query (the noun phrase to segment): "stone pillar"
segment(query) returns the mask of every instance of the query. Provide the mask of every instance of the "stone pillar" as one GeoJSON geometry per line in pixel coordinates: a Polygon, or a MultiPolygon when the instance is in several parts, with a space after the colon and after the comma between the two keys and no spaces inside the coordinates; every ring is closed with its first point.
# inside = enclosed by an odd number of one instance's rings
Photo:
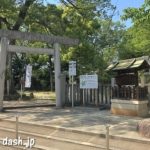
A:
{"type": "Polygon", "coordinates": [[[6,61],[8,46],[8,40],[7,38],[3,38],[1,39],[0,48],[0,111],[4,110],[3,109],[3,105],[4,91],[5,76],[6,68],[6,61]]]}
{"type": "Polygon", "coordinates": [[[54,54],[54,61],[55,75],[55,85],[56,99],[56,107],[62,107],[61,98],[61,85],[60,76],[61,72],[60,59],[60,45],[58,43],[54,43],[54,51],[55,49],[54,54]]]}
{"type": "Polygon", "coordinates": [[[66,93],[66,74],[62,74],[60,75],[61,87],[60,91],[61,89],[61,106],[64,106],[65,105],[66,93]]]}

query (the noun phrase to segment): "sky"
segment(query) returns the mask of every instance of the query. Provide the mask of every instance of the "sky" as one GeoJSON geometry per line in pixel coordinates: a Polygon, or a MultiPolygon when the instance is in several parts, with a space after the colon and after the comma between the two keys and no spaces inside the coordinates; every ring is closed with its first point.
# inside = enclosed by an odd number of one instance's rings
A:
{"type": "MultiPolygon", "coordinates": [[[[118,14],[117,12],[113,19],[115,21],[120,20],[120,16],[123,14],[123,10],[129,7],[133,7],[137,8],[141,6],[144,2],[144,0],[110,0],[113,2],[111,3],[117,6],[117,8],[118,14]]],[[[127,21],[123,23],[125,23],[127,27],[129,27],[133,24],[131,24],[131,20],[127,20],[127,21]]]]}
{"type": "MultiPolygon", "coordinates": [[[[137,8],[141,6],[144,2],[144,0],[110,0],[113,2],[111,3],[117,6],[117,12],[116,12],[114,17],[113,18],[114,21],[116,21],[120,20],[120,15],[124,14],[123,13],[123,9],[125,9],[129,7],[135,7],[137,8]]],[[[59,0],[45,0],[47,1],[54,4],[58,4],[59,2],[59,0]]],[[[127,27],[130,27],[132,25],[130,20],[129,20],[125,22],[124,22],[127,27]]]]}

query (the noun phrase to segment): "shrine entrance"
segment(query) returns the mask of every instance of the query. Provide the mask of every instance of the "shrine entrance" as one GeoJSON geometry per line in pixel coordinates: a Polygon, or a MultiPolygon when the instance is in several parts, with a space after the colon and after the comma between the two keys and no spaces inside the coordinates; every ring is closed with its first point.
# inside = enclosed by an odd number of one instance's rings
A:
{"type": "Polygon", "coordinates": [[[0,30],[1,43],[0,44],[0,111],[4,110],[3,109],[4,90],[5,75],[6,67],[6,63],[7,53],[10,52],[26,53],[41,54],[46,54],[53,55],[54,59],[55,78],[55,83],[56,101],[56,107],[60,107],[62,106],[61,97],[61,83],[60,79],[61,75],[60,54],[60,48],[61,50],[60,44],[67,45],[76,45],[78,44],[78,40],[65,37],[55,36],[51,36],[42,34],[34,33],[23,32],[6,30],[0,30]],[[47,48],[31,48],[22,46],[10,45],[9,44],[9,40],[16,40],[16,39],[32,41],[36,41],[45,42],[49,44],[53,44],[53,49],[47,48]]]}

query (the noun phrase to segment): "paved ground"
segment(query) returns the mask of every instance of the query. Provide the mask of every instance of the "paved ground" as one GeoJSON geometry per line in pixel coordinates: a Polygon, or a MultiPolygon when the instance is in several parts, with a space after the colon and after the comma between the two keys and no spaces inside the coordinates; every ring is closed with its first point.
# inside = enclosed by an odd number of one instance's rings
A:
{"type": "Polygon", "coordinates": [[[30,122],[38,124],[51,125],[59,127],[69,128],[74,130],[78,130],[87,132],[98,133],[104,133],[107,124],[110,125],[110,132],[112,135],[125,137],[126,138],[131,138],[135,139],[142,140],[150,141],[150,140],[140,136],[136,130],[138,120],[139,121],[144,118],[135,117],[121,116],[112,115],[109,110],[105,110],[101,111],[100,110],[96,108],[92,108],[76,107],[72,109],[72,108],[59,109],[48,107],[50,108],[36,108],[24,109],[8,110],[4,113],[0,113],[0,118],[6,118],[11,120],[15,120],[15,116],[18,115],[20,116],[19,120],[23,122],[30,122]]]}
{"type": "MultiPolygon", "coordinates": [[[[110,134],[113,136],[117,137],[117,141],[115,145],[113,145],[117,147],[118,143],[120,144],[121,144],[121,142],[119,143],[119,139],[121,137],[125,139],[128,139],[139,142],[143,141],[150,144],[150,139],[145,138],[139,135],[136,128],[137,126],[138,121],[142,120],[143,118],[138,117],[120,116],[112,115],[109,110],[102,110],[102,111],[97,108],[93,108],[81,107],[70,108],[58,109],[54,107],[43,107],[39,108],[31,108],[21,109],[7,110],[6,112],[0,113],[0,118],[3,119],[11,120],[15,120],[15,116],[18,115],[19,117],[19,121],[21,122],[25,122],[35,124],[45,125],[50,126],[59,127],[67,129],[75,130],[80,132],[89,133],[105,134],[106,130],[106,125],[110,125],[110,134]]],[[[20,103],[16,104],[10,103],[9,106],[15,106],[20,105],[20,103]]],[[[132,141],[130,146],[132,147],[132,141]]]]}

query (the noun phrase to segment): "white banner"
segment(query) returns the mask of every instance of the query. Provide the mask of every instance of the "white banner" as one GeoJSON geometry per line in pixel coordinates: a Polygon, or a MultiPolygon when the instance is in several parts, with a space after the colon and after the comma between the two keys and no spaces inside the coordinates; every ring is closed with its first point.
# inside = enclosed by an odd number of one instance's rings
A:
{"type": "Polygon", "coordinates": [[[76,74],[76,61],[70,61],[69,64],[69,76],[75,76],[76,74]]]}
{"type": "Polygon", "coordinates": [[[25,85],[26,88],[30,88],[31,86],[31,82],[32,70],[32,66],[31,65],[27,65],[26,68],[26,72],[25,85]]]}
{"type": "Polygon", "coordinates": [[[97,89],[98,87],[98,76],[96,75],[80,75],[80,88],[83,89],[97,89]]]}

